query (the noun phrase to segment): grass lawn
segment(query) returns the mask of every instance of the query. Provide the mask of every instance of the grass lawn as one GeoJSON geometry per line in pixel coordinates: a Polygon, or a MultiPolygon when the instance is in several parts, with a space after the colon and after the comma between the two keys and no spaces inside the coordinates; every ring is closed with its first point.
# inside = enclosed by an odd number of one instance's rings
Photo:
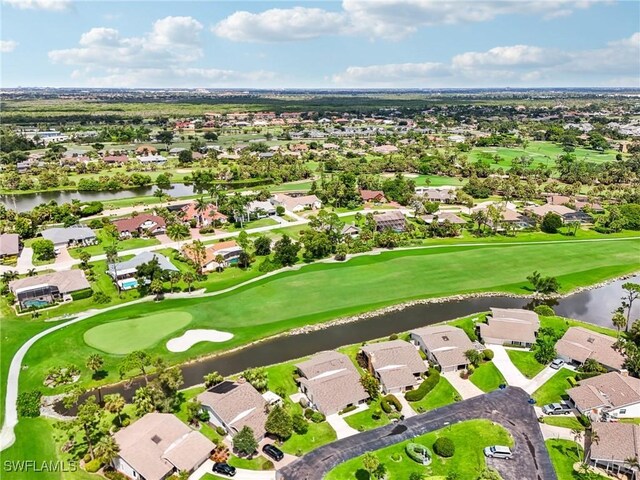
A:
{"type": "Polygon", "coordinates": [[[640,425],[640,418],[636,418],[622,418],[618,420],[619,422],[624,423],[629,423],[636,424],[640,425]]]}
{"type": "MultiPolygon", "coordinates": [[[[574,470],[573,465],[577,462],[583,460],[583,449],[576,443],[569,440],[552,439],[544,441],[549,452],[552,463],[559,480],[578,480],[585,477],[581,476],[574,470]]],[[[590,480],[606,480],[607,478],[600,475],[593,474],[587,478],[590,480]]]]}
{"type": "Polygon", "coordinates": [[[571,429],[575,429],[583,431],[585,430],[585,427],[580,423],[576,417],[572,415],[560,416],[553,416],[546,415],[544,418],[544,423],[548,425],[556,426],[571,429]]]}
{"type": "Polygon", "coordinates": [[[490,361],[489,361],[482,364],[470,375],[469,380],[484,392],[489,392],[498,388],[500,384],[506,383],[504,378],[496,366],[490,361]]]}
{"type": "MultiPolygon", "coordinates": [[[[457,473],[459,479],[472,479],[485,465],[485,460],[482,449],[493,444],[512,445],[513,441],[508,431],[501,426],[485,420],[472,420],[454,424],[447,428],[436,431],[418,437],[412,441],[426,446],[432,451],[433,459],[431,465],[425,467],[415,462],[408,457],[405,452],[406,441],[391,446],[374,452],[387,469],[388,473],[387,478],[394,479],[407,479],[412,472],[420,472],[428,476],[445,475],[457,473]],[[444,459],[433,454],[433,444],[437,437],[445,436],[451,439],[455,446],[455,453],[450,459],[444,459]],[[400,458],[397,462],[391,457],[400,458]]],[[[362,465],[362,458],[358,457],[350,460],[338,466],[329,472],[325,480],[369,479],[362,465]]]]}
{"type": "Polygon", "coordinates": [[[227,462],[228,464],[237,468],[249,470],[256,470],[260,471],[265,470],[270,470],[274,468],[274,466],[272,462],[264,457],[260,456],[256,456],[250,459],[246,458],[240,458],[236,456],[232,455],[227,462]]]}
{"type": "Polygon", "coordinates": [[[521,372],[526,378],[533,378],[545,368],[545,365],[539,363],[535,358],[534,353],[526,350],[517,350],[507,349],[507,353],[512,362],[521,372]]]}
{"type": "Polygon", "coordinates": [[[307,433],[303,435],[295,434],[278,447],[284,452],[298,456],[309,452],[318,447],[336,440],[336,434],[332,427],[327,422],[317,423],[309,422],[309,428],[307,433]]]}
{"type": "MultiPolygon", "coordinates": [[[[93,256],[104,254],[104,247],[112,244],[112,240],[105,235],[103,229],[96,230],[96,235],[98,239],[98,244],[79,248],[71,248],[67,250],[72,258],[78,258],[83,251],[88,253],[93,256]]],[[[119,251],[124,251],[139,248],[157,245],[160,245],[159,239],[153,238],[130,238],[132,239],[120,240],[117,243],[117,247],[119,251]]]]}
{"type": "Polygon", "coordinates": [[[454,402],[459,398],[459,394],[446,378],[440,375],[440,380],[433,390],[426,395],[422,400],[410,403],[414,410],[421,413],[447,405],[454,402]]]}
{"type": "MultiPolygon", "coordinates": [[[[303,325],[307,325],[419,298],[438,297],[462,293],[494,291],[528,293],[525,277],[531,273],[528,265],[535,264],[539,270],[557,277],[564,291],[636,270],[640,242],[627,240],[589,243],[559,243],[468,247],[451,247],[385,252],[379,255],[358,257],[344,263],[316,263],[295,271],[283,272],[222,295],[207,298],[175,299],[137,304],[103,313],[51,334],[35,344],[26,355],[25,364],[30,367],[20,375],[21,388],[28,390],[40,386],[45,373],[50,366],[71,363],[84,367],[87,356],[97,351],[84,342],[84,333],[96,326],[131,319],[139,319],[159,313],[168,316],[183,312],[190,313],[193,319],[189,325],[173,333],[178,336],[185,328],[213,328],[234,333],[234,339],[222,344],[202,342],[183,353],[169,353],[160,338],[147,351],[153,355],[161,355],[170,363],[178,363],[203,354],[228,349],[303,325]],[[266,309],[263,301],[264,297],[270,299],[266,309]],[[414,279],[429,278],[428,282],[414,279]]],[[[30,336],[48,326],[37,320],[32,328],[26,328],[24,321],[13,319],[3,323],[4,335],[9,337],[2,350],[4,377],[12,353],[30,336]]],[[[104,383],[118,380],[118,366],[121,356],[106,354],[104,367],[108,373],[104,383]]],[[[90,376],[86,370],[79,383],[85,385],[90,376]]]]}
{"type": "Polygon", "coordinates": [[[173,337],[172,333],[185,327],[192,321],[192,314],[185,312],[172,312],[167,314],[161,313],[96,326],[85,332],[84,341],[90,346],[103,352],[119,355],[124,355],[136,350],[143,350],[153,345],[165,337],[173,337]]]}
{"type": "Polygon", "coordinates": [[[356,430],[363,431],[369,430],[383,426],[389,423],[389,418],[381,409],[379,400],[371,403],[368,409],[348,416],[343,418],[347,424],[356,430]],[[380,415],[380,419],[374,419],[372,415],[375,410],[379,411],[380,415]]]}
{"type": "Polygon", "coordinates": [[[565,391],[570,387],[570,385],[567,378],[574,376],[574,372],[566,368],[562,368],[544,384],[531,395],[536,401],[537,405],[542,406],[551,403],[558,402],[563,399],[567,398],[565,391]]]}

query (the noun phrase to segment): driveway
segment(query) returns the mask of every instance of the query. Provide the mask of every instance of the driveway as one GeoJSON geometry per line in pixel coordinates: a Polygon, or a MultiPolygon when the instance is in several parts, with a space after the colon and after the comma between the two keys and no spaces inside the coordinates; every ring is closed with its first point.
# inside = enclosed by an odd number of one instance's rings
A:
{"type": "Polygon", "coordinates": [[[508,384],[514,386],[525,388],[526,385],[530,383],[530,380],[525,377],[517,368],[513,363],[508,355],[507,351],[504,346],[500,345],[489,344],[487,347],[494,352],[493,364],[494,364],[502,374],[508,384]]]}
{"type": "Polygon", "coordinates": [[[35,267],[32,262],[33,256],[33,249],[29,247],[24,247],[20,255],[17,260],[16,268],[19,273],[25,273],[31,269],[35,267]]]}
{"type": "MultiPolygon", "coordinates": [[[[276,480],[276,471],[257,471],[241,469],[236,469],[236,475],[232,478],[235,480],[276,480]]],[[[203,477],[207,473],[211,473],[214,461],[208,460],[189,476],[189,480],[198,480],[203,477]]],[[[219,478],[227,478],[221,476],[219,478]]]]}
{"type": "Polygon", "coordinates": [[[292,464],[278,471],[277,480],[320,480],[335,466],[370,451],[374,451],[443,428],[446,422],[455,423],[473,419],[486,419],[499,423],[511,432],[515,441],[513,460],[496,462],[492,464],[505,480],[558,480],[544,443],[544,439],[534,410],[528,403],[529,395],[520,388],[509,387],[503,390],[496,390],[487,394],[452,404],[405,420],[397,424],[392,424],[366,432],[319,447],[292,464]]]}
{"type": "Polygon", "coordinates": [[[524,387],[525,391],[531,394],[537,390],[541,386],[549,380],[558,370],[553,369],[547,366],[537,375],[527,383],[524,387]]]}
{"type": "Polygon", "coordinates": [[[475,385],[468,379],[462,379],[460,376],[460,371],[454,371],[452,372],[445,372],[442,374],[452,385],[462,398],[464,400],[479,396],[485,393],[475,385]]]}
{"type": "Polygon", "coordinates": [[[403,393],[399,393],[394,395],[399,401],[402,406],[402,414],[406,417],[404,418],[409,418],[414,416],[418,414],[417,413],[406,399],[403,393]]]}
{"type": "Polygon", "coordinates": [[[70,263],[74,260],[71,256],[67,248],[65,247],[60,247],[59,252],[56,256],[55,261],[55,265],[60,266],[65,266],[70,263]]]}
{"type": "Polygon", "coordinates": [[[358,430],[355,429],[348,425],[344,419],[338,414],[327,415],[326,419],[327,421],[336,433],[338,439],[342,439],[358,434],[358,430]]]}
{"type": "MultiPolygon", "coordinates": [[[[575,436],[571,433],[571,429],[562,427],[544,424],[540,424],[541,429],[543,436],[545,440],[550,439],[562,439],[571,441],[575,442],[575,436]]],[[[579,443],[584,447],[584,433],[579,443]]]]}

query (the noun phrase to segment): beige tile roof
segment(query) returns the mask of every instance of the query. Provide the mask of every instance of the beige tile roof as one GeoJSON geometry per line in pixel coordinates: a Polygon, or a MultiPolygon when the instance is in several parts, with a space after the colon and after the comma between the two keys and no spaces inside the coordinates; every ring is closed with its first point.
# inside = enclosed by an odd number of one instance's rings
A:
{"type": "Polygon", "coordinates": [[[480,323],[480,334],[483,339],[488,338],[501,340],[505,342],[514,342],[535,343],[536,339],[535,335],[540,326],[538,316],[535,312],[522,309],[511,309],[491,308],[492,314],[487,317],[487,323],[480,323]]]}
{"type": "Polygon", "coordinates": [[[335,413],[350,404],[356,404],[368,398],[368,396],[360,382],[360,375],[351,361],[346,355],[332,351],[327,351],[315,355],[309,360],[295,365],[304,377],[299,382],[307,388],[310,399],[322,413],[329,414],[335,413]]]}
{"type": "Polygon", "coordinates": [[[624,462],[628,459],[636,457],[640,457],[640,425],[612,422],[593,422],[593,428],[598,436],[598,442],[592,442],[589,457],[593,460],[608,460],[624,462]]]}
{"type": "Polygon", "coordinates": [[[87,280],[83,270],[68,270],[30,277],[26,277],[22,279],[11,281],[9,285],[10,290],[15,293],[19,290],[32,287],[39,285],[56,285],[61,294],[69,293],[80,290],[90,288],[90,284],[87,280]]]}
{"type": "Polygon", "coordinates": [[[527,209],[535,215],[541,217],[549,213],[555,213],[561,216],[572,213],[576,211],[572,209],[563,205],[557,205],[546,204],[527,209]]]}
{"type": "Polygon", "coordinates": [[[611,408],[618,408],[637,403],[640,403],[640,379],[616,372],[611,372],[605,374],[583,380],[579,382],[579,386],[568,390],[567,393],[581,410],[585,410],[605,406],[611,408]]]}
{"type": "Polygon", "coordinates": [[[146,415],[131,425],[115,433],[114,438],[120,448],[119,456],[147,480],[160,480],[173,470],[174,466],[180,470],[190,470],[199,466],[198,463],[214,449],[215,445],[200,433],[191,429],[172,414],[152,413],[146,415]]]}
{"type": "Polygon", "coordinates": [[[581,327],[570,327],[556,345],[556,350],[559,355],[568,357],[583,364],[588,358],[593,358],[606,367],[619,370],[623,367],[624,359],[623,355],[612,347],[616,342],[616,338],[581,327]]]}
{"type": "Polygon", "coordinates": [[[6,233],[4,234],[0,234],[0,255],[18,255],[19,251],[19,235],[14,233],[6,233]]]}
{"type": "Polygon", "coordinates": [[[417,329],[410,332],[412,335],[419,336],[429,352],[433,355],[440,366],[443,368],[469,364],[463,352],[474,349],[474,345],[466,334],[462,329],[448,325],[437,325],[417,329]]]}
{"type": "Polygon", "coordinates": [[[413,385],[417,382],[415,375],[425,372],[427,369],[416,348],[411,344],[402,340],[392,340],[392,341],[377,343],[364,346],[362,350],[369,358],[372,366],[376,372],[380,377],[383,384],[387,390],[413,385]]]}
{"type": "Polygon", "coordinates": [[[226,381],[200,394],[197,398],[202,404],[211,408],[222,421],[237,432],[241,430],[245,425],[250,427],[258,439],[266,434],[264,427],[267,417],[266,407],[267,403],[260,393],[248,382],[234,382],[226,381]]]}

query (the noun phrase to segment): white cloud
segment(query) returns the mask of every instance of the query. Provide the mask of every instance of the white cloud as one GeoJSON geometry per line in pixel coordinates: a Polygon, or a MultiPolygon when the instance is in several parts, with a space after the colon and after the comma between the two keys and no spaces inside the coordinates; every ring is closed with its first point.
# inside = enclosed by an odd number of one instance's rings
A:
{"type": "Polygon", "coordinates": [[[631,86],[640,86],[640,31],[627,38],[611,42],[599,49],[568,51],[525,45],[504,46],[496,47],[484,52],[467,52],[454,56],[449,63],[418,63],[363,66],[352,66],[332,77],[333,82],[342,86],[360,87],[364,86],[391,87],[438,87],[542,85],[547,86],[593,86],[613,84],[631,86]]]}
{"type": "Polygon", "coordinates": [[[196,68],[193,63],[202,59],[203,53],[200,36],[203,27],[201,23],[190,17],[170,17],[155,21],[149,32],[136,37],[124,37],[114,28],[96,27],[82,34],[77,47],[50,51],[48,55],[53,63],[74,66],[71,78],[76,85],[99,87],[143,87],[147,86],[168,87],[195,87],[251,85],[268,81],[275,78],[275,74],[264,71],[247,72],[203,67],[196,68]]]}
{"type": "Polygon", "coordinates": [[[2,0],[2,3],[19,9],[40,10],[61,11],[70,8],[71,4],[71,0],[2,0]]]}
{"type": "Polygon", "coordinates": [[[254,14],[246,11],[239,11],[226,18],[214,26],[212,30],[217,36],[234,41],[255,42],[272,42],[302,40],[309,39],[324,35],[338,34],[346,27],[346,18],[342,13],[330,12],[317,8],[294,7],[289,9],[270,9],[258,14],[254,14]]]}
{"type": "Polygon", "coordinates": [[[515,1],[491,0],[342,0],[342,9],[336,12],[317,8],[296,7],[284,9],[278,8],[256,13],[240,11],[234,13],[214,26],[211,30],[217,35],[232,41],[257,42],[298,41],[326,35],[358,35],[375,38],[399,39],[423,27],[488,21],[502,15],[517,14],[535,15],[548,19],[569,15],[576,9],[585,8],[600,0],[519,0],[515,1]]]}
{"type": "Polygon", "coordinates": [[[0,52],[3,53],[8,53],[13,52],[18,45],[18,42],[11,40],[0,40],[0,52]]]}

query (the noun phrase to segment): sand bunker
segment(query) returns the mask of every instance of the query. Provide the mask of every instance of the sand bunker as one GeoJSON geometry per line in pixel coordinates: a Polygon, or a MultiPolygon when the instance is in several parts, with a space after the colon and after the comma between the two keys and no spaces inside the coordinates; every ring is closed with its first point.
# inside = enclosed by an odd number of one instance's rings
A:
{"type": "Polygon", "coordinates": [[[197,343],[205,341],[212,342],[224,342],[232,339],[234,335],[231,333],[219,331],[211,329],[193,329],[187,331],[179,337],[174,338],[168,341],[166,345],[168,350],[172,352],[183,352],[187,350],[197,343]]]}

